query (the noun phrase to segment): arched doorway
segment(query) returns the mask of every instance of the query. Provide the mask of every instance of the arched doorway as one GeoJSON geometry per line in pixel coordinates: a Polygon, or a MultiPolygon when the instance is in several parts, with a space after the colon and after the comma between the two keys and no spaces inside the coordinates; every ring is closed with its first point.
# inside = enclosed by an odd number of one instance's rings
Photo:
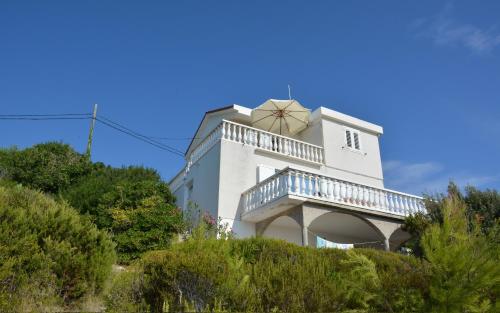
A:
{"type": "Polygon", "coordinates": [[[337,212],[328,212],[312,220],[308,227],[310,233],[332,242],[343,244],[352,244],[356,247],[369,247],[379,249],[384,249],[384,242],[385,238],[375,226],[365,219],[356,215],[337,212]]]}
{"type": "Polygon", "coordinates": [[[281,239],[295,244],[302,245],[302,237],[301,228],[299,224],[292,218],[288,216],[280,216],[274,220],[268,225],[263,233],[263,236],[273,238],[281,239]]]}

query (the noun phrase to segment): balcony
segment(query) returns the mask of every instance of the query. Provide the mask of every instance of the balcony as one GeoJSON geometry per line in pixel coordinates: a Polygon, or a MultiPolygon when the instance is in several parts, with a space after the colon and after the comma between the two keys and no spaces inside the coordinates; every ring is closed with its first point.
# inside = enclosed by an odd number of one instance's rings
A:
{"type": "Polygon", "coordinates": [[[186,169],[186,173],[190,171],[191,166],[195,163],[214,145],[221,139],[238,143],[256,148],[256,149],[299,160],[306,162],[320,165],[324,163],[324,152],[323,147],[315,145],[288,137],[279,135],[241,124],[224,120],[208,135],[207,135],[188,157],[186,169]]]}
{"type": "Polygon", "coordinates": [[[335,206],[356,211],[393,217],[401,219],[411,214],[419,212],[425,212],[425,206],[421,197],[355,183],[291,168],[286,168],[249,189],[242,194],[242,203],[243,207],[242,220],[257,222],[278,214],[290,208],[306,201],[318,202],[322,204],[335,206]]]}

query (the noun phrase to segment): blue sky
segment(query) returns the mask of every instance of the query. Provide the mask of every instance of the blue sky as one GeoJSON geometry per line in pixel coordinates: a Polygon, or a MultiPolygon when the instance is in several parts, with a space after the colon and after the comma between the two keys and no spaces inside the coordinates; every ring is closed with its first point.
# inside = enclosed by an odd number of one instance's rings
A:
{"type": "MultiPolygon", "coordinates": [[[[385,134],[380,138],[387,187],[417,193],[444,189],[450,177],[462,185],[469,183],[484,188],[500,188],[500,1],[494,1],[285,1],[16,1],[2,0],[0,8],[0,114],[89,113],[93,103],[99,103],[99,114],[112,119],[150,136],[178,138],[164,142],[183,151],[189,141],[180,138],[191,137],[205,111],[234,103],[254,107],[271,98],[287,98],[287,84],[292,84],[292,96],[311,109],[323,106],[384,126],[385,134]]],[[[183,165],[183,159],[97,124],[92,159],[114,165],[140,164],[156,168],[167,180],[183,165]]],[[[49,140],[62,140],[83,152],[87,141],[88,121],[10,121],[0,120],[0,147],[15,145],[22,147],[49,140]]]]}

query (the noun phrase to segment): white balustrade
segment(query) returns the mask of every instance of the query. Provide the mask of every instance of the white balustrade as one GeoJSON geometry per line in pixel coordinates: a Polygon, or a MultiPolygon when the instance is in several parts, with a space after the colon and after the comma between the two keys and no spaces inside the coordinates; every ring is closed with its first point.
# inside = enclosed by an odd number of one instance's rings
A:
{"type": "Polygon", "coordinates": [[[227,140],[233,141],[265,150],[311,162],[322,164],[323,162],[323,148],[319,146],[308,143],[262,130],[244,125],[224,120],[220,127],[222,127],[221,138],[227,140]]]}
{"type": "Polygon", "coordinates": [[[259,129],[228,121],[223,120],[213,131],[202,140],[190,154],[187,159],[187,164],[185,170],[187,174],[190,170],[192,165],[198,161],[217,142],[222,139],[239,143],[254,147],[260,149],[304,160],[309,162],[323,164],[323,149],[322,147],[311,144],[287,137],[264,131],[259,129]]]}
{"type": "Polygon", "coordinates": [[[425,212],[425,207],[422,198],[416,196],[385,189],[362,185],[321,175],[309,173],[304,171],[290,168],[286,168],[256,185],[243,193],[244,212],[249,212],[265,205],[286,195],[291,195],[325,201],[375,211],[402,216],[406,216],[420,212],[425,212]]]}

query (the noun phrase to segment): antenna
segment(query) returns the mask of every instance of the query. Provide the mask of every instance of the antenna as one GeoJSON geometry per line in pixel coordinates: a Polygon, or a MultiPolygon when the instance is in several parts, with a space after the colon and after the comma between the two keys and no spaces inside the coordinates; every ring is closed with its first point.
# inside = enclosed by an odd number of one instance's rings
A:
{"type": "Polygon", "coordinates": [[[288,84],[288,88],[289,100],[293,99],[291,97],[291,88],[290,84],[288,84]]]}

